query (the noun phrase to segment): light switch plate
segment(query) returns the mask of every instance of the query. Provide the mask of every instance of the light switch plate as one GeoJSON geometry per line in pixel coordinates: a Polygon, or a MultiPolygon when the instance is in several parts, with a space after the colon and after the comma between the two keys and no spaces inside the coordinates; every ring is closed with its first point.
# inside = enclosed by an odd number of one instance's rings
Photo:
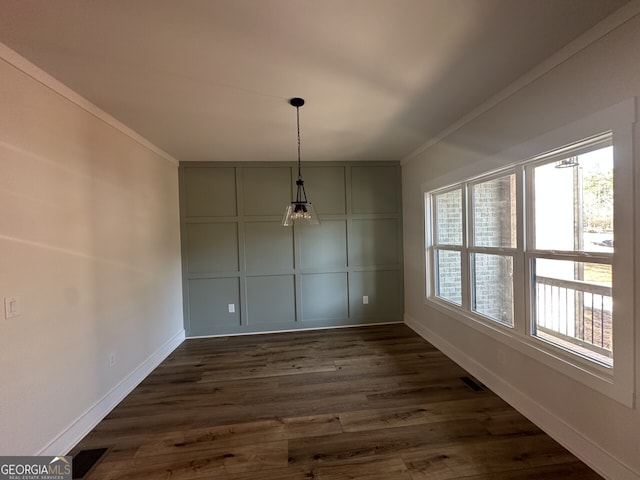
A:
{"type": "Polygon", "coordinates": [[[5,313],[5,319],[10,319],[16,317],[20,315],[20,306],[18,297],[4,297],[5,313]]]}

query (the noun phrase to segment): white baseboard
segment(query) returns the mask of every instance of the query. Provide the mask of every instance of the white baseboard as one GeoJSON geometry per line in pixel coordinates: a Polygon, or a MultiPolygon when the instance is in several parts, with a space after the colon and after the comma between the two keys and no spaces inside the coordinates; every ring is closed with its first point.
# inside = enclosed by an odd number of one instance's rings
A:
{"type": "Polygon", "coordinates": [[[185,340],[185,331],[182,329],[149,357],[110,391],[100,400],[86,411],[66,429],[46,446],[34,455],[65,455],[81,440],[116,406],[172,352],[185,340]]]}
{"type": "Polygon", "coordinates": [[[405,315],[405,323],[417,333],[470,373],[553,438],[606,479],[615,480],[640,480],[640,472],[635,471],[588,438],[559,418],[541,404],[534,401],[512,385],[508,383],[451,343],[432,331],[422,322],[418,321],[409,315],[405,315]]]}
{"type": "Polygon", "coordinates": [[[236,337],[234,336],[246,336],[261,335],[279,333],[290,333],[314,331],[321,330],[342,329],[375,326],[399,324],[403,324],[405,321],[392,321],[390,322],[382,322],[358,324],[340,325],[333,326],[313,327],[293,329],[273,330],[265,330],[253,332],[232,333],[226,334],[199,335],[186,337],[189,339],[208,338],[236,337]]]}

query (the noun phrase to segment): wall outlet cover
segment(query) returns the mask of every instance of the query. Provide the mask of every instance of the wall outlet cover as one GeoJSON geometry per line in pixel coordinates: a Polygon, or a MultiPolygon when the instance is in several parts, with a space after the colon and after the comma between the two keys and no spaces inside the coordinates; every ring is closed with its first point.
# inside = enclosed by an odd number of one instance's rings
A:
{"type": "Polygon", "coordinates": [[[18,297],[4,297],[5,313],[5,318],[10,319],[16,317],[20,315],[20,305],[18,297]]]}

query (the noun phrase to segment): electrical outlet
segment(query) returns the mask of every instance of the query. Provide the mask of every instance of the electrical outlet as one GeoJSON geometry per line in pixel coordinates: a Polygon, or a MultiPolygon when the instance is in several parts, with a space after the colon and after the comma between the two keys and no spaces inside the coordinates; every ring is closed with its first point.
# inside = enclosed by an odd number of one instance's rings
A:
{"type": "Polygon", "coordinates": [[[367,304],[369,303],[369,297],[367,296],[363,296],[362,299],[362,303],[366,305],[367,304]]]}
{"type": "Polygon", "coordinates": [[[5,315],[5,319],[10,319],[16,317],[20,315],[20,305],[18,297],[4,297],[5,315]]]}
{"type": "Polygon", "coordinates": [[[111,367],[115,366],[116,362],[116,357],[115,353],[110,353],[109,358],[109,366],[111,367]]]}
{"type": "Polygon", "coordinates": [[[229,304],[228,305],[228,313],[235,313],[235,304],[231,304],[233,303],[229,304]]]}

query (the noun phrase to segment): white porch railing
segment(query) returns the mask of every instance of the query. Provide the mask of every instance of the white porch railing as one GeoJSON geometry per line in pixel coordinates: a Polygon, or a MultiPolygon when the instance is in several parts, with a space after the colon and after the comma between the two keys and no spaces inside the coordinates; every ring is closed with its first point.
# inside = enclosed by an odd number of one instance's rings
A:
{"type": "Polygon", "coordinates": [[[612,288],[607,286],[599,285],[578,280],[565,280],[540,276],[535,276],[536,300],[535,306],[537,333],[544,334],[539,336],[551,336],[563,342],[567,342],[608,358],[612,358],[612,288]]]}

